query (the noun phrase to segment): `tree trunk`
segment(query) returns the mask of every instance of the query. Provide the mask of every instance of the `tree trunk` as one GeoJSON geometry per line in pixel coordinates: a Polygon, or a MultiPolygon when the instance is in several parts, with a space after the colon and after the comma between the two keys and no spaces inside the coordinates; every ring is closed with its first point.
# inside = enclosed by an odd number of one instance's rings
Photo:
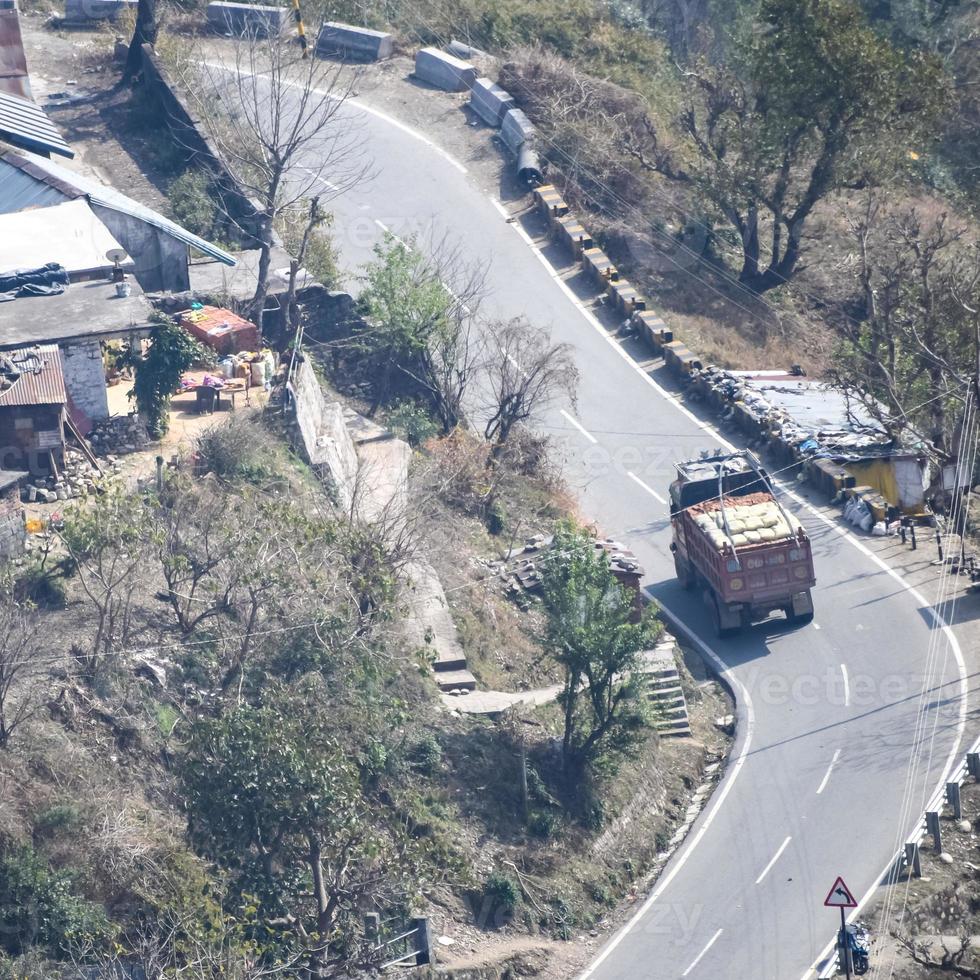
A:
{"type": "Polygon", "coordinates": [[[133,37],[130,43],[122,78],[124,82],[129,81],[140,73],[142,64],[142,45],[147,43],[154,46],[157,40],[158,28],[156,18],[156,0],[139,0],[136,22],[133,37]]]}
{"type": "Polygon", "coordinates": [[[252,303],[252,319],[261,334],[263,326],[264,308],[268,290],[268,278],[271,261],[271,253],[273,229],[273,217],[268,212],[262,216],[260,255],[257,274],[257,284],[252,303]]]}
{"type": "Polygon", "coordinates": [[[740,229],[743,251],[743,264],[739,279],[743,282],[751,282],[759,277],[759,246],[758,223],[758,212],[756,207],[752,204],[740,229]]]}

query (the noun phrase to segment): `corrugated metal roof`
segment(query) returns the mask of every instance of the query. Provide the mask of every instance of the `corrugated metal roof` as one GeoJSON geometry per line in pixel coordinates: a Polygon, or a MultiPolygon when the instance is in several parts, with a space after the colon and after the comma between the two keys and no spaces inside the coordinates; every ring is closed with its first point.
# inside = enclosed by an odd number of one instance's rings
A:
{"type": "Polygon", "coordinates": [[[32,208],[46,207],[56,205],[72,199],[85,197],[79,191],[69,195],[37,179],[22,171],[0,157],[0,214],[14,213],[32,208]]]}
{"type": "Polygon", "coordinates": [[[10,388],[0,391],[0,407],[25,406],[45,404],[66,404],[68,400],[64,381],[60,350],[56,344],[37,347],[27,347],[5,352],[0,358],[8,358],[23,372],[10,388]],[[39,373],[34,373],[29,367],[38,355],[43,365],[39,373]]]}
{"type": "Polygon", "coordinates": [[[25,55],[16,5],[12,3],[8,8],[4,0],[0,0],[0,92],[28,99],[32,98],[25,55]]]}
{"type": "MultiPolygon", "coordinates": [[[[22,172],[70,197],[79,193],[86,195],[91,203],[137,218],[194,248],[230,266],[236,265],[236,259],[225,251],[193,234],[157,212],[129,198],[113,188],[98,182],[41,157],[7,153],[1,159],[22,172]]],[[[3,190],[0,197],[6,196],[3,190]]]]}
{"type": "Polygon", "coordinates": [[[37,153],[54,153],[73,159],[74,153],[39,106],[26,99],[0,91],[0,138],[13,145],[37,153]]]}

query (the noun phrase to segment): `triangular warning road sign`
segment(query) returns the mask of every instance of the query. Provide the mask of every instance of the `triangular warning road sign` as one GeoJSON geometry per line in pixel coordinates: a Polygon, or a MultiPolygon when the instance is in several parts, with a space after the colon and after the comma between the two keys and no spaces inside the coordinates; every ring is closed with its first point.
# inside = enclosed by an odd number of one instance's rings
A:
{"type": "Polygon", "coordinates": [[[824,902],[824,906],[847,908],[856,908],[857,904],[850,890],[841,877],[837,877],[835,882],[827,896],[824,902]]]}

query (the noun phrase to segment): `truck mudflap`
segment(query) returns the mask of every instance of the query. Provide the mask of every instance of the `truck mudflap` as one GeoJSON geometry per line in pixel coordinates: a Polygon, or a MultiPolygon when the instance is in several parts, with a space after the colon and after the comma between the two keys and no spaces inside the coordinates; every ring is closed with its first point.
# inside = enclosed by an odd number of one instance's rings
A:
{"type": "Polygon", "coordinates": [[[812,620],[814,613],[814,609],[811,592],[809,589],[802,592],[794,594],[790,603],[786,608],[787,617],[791,622],[800,623],[805,623],[812,620]]]}

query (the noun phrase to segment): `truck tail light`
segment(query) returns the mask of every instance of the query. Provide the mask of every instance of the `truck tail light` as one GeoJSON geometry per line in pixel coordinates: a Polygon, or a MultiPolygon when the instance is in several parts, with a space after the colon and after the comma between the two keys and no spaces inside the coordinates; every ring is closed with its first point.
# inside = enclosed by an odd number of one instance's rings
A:
{"type": "Polygon", "coordinates": [[[743,589],[743,579],[735,577],[730,580],[729,585],[732,591],[737,591],[743,589]]]}
{"type": "Polygon", "coordinates": [[[796,578],[801,580],[806,579],[808,575],[808,571],[805,566],[799,565],[794,570],[794,574],[796,578]]]}

